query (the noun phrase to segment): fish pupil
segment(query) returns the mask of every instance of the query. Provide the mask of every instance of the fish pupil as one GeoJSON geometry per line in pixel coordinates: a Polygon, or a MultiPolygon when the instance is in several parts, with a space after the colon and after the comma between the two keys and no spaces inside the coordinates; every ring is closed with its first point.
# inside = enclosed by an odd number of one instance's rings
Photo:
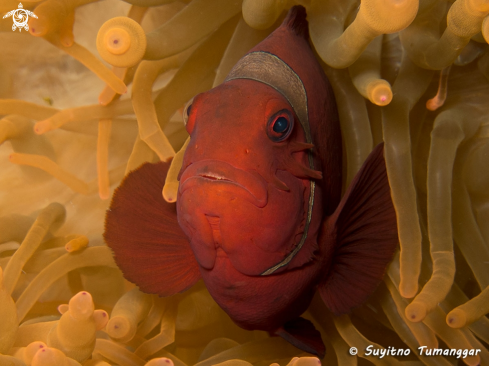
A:
{"type": "Polygon", "coordinates": [[[278,117],[273,126],[273,131],[277,133],[282,133],[286,131],[288,127],[288,120],[284,117],[278,117]]]}

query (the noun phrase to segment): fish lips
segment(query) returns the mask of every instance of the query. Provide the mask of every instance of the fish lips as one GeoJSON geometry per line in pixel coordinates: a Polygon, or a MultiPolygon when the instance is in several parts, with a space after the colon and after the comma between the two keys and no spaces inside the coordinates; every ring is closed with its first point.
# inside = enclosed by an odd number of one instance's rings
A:
{"type": "Polygon", "coordinates": [[[237,168],[227,162],[216,160],[202,160],[191,164],[185,169],[180,178],[179,193],[182,194],[188,189],[192,187],[203,183],[224,184],[233,185],[241,189],[244,199],[261,209],[267,205],[268,199],[267,183],[261,175],[256,172],[237,168]]]}

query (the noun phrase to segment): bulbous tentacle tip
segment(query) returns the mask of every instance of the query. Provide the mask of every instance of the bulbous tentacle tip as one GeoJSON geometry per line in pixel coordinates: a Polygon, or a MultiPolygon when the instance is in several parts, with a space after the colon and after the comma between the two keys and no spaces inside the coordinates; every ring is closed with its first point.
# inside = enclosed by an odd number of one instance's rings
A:
{"type": "Polygon", "coordinates": [[[172,203],[176,202],[179,185],[179,184],[178,180],[174,182],[169,182],[165,183],[165,185],[162,191],[163,198],[164,198],[166,202],[171,203],[172,203]]]}
{"type": "Polygon", "coordinates": [[[258,30],[263,30],[268,28],[273,25],[280,15],[284,9],[284,5],[282,2],[275,0],[243,0],[242,11],[243,17],[246,23],[251,27],[258,30]]]}
{"type": "Polygon", "coordinates": [[[155,358],[146,363],[145,366],[174,366],[174,364],[172,360],[168,358],[164,357],[160,358],[155,358]]]}
{"type": "Polygon", "coordinates": [[[48,347],[47,346],[44,342],[40,341],[35,341],[31,343],[25,348],[23,356],[23,360],[26,364],[27,365],[31,365],[34,357],[39,350],[45,349],[48,347]]]}
{"type": "Polygon", "coordinates": [[[49,120],[43,120],[45,121],[40,121],[34,124],[34,131],[37,135],[41,135],[51,130],[49,120]]]}
{"type": "Polygon", "coordinates": [[[483,21],[482,26],[482,34],[484,39],[488,44],[489,42],[489,14],[488,17],[487,15],[483,21]]]}
{"type": "Polygon", "coordinates": [[[107,332],[111,338],[118,340],[125,338],[130,339],[135,335],[136,330],[132,327],[130,322],[123,316],[115,316],[110,319],[107,324],[107,332]]]}
{"type": "Polygon", "coordinates": [[[88,246],[89,242],[88,238],[80,235],[75,237],[70,240],[69,241],[65,246],[66,251],[71,253],[85,249],[88,246]]]}
{"type": "Polygon", "coordinates": [[[32,360],[31,366],[35,366],[61,365],[66,363],[66,357],[63,352],[57,349],[48,347],[44,347],[40,349],[36,352],[32,360]]]}
{"type": "Polygon", "coordinates": [[[419,0],[367,0],[362,2],[360,9],[361,16],[373,31],[374,30],[380,34],[389,34],[401,31],[410,25],[416,16],[419,6],[419,0]]]}
{"type": "Polygon", "coordinates": [[[98,309],[100,310],[94,310],[93,316],[96,325],[96,329],[99,330],[103,329],[107,324],[109,319],[108,313],[106,311],[98,309]]]}
{"type": "Polygon", "coordinates": [[[447,313],[446,321],[447,325],[451,327],[452,328],[461,328],[465,326],[467,322],[467,318],[466,314],[463,310],[457,309],[453,309],[448,315],[447,313]]]}
{"type": "Polygon", "coordinates": [[[30,18],[28,23],[29,27],[29,33],[34,36],[39,37],[41,37],[47,34],[49,30],[49,27],[43,19],[30,18]]]}
{"type": "Polygon", "coordinates": [[[401,277],[401,281],[399,285],[399,291],[402,297],[407,298],[411,298],[415,297],[418,291],[418,286],[417,282],[412,281],[408,281],[402,278],[401,277]]]}
{"type": "Polygon", "coordinates": [[[379,106],[383,106],[388,105],[392,101],[393,95],[392,90],[390,84],[386,81],[382,79],[379,79],[367,86],[367,93],[371,102],[379,106]]]}
{"type": "Polygon", "coordinates": [[[420,302],[413,301],[413,302],[406,307],[405,311],[405,315],[408,320],[412,322],[419,322],[423,320],[425,318],[427,314],[427,310],[425,304],[420,302]]]}
{"type": "Polygon", "coordinates": [[[85,291],[81,291],[70,299],[69,304],[69,308],[71,316],[75,319],[80,320],[87,319],[93,315],[94,311],[94,305],[92,297],[89,293],[85,291]]]}
{"type": "Polygon", "coordinates": [[[57,309],[60,314],[63,314],[69,310],[69,305],[67,304],[63,304],[59,305],[57,309]]]}
{"type": "Polygon", "coordinates": [[[65,47],[71,47],[74,43],[74,36],[72,32],[67,32],[60,36],[60,40],[61,44],[65,47]]]}
{"type": "Polygon", "coordinates": [[[117,17],[109,20],[103,24],[98,33],[97,38],[97,49],[102,58],[110,64],[117,67],[131,67],[141,61],[146,50],[147,40],[143,29],[137,22],[127,17],[117,17]]]}

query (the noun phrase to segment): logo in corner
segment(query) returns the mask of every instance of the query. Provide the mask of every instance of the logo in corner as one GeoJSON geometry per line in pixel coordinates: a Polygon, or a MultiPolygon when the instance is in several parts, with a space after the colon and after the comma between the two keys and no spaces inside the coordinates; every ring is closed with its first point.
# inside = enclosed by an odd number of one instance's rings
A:
{"type": "Polygon", "coordinates": [[[18,8],[9,12],[3,16],[4,19],[8,17],[12,16],[14,24],[13,23],[12,30],[14,31],[18,28],[20,33],[23,27],[27,32],[29,29],[29,27],[27,23],[30,15],[31,16],[35,18],[38,18],[34,13],[28,10],[23,9],[23,5],[19,2],[18,8]]]}

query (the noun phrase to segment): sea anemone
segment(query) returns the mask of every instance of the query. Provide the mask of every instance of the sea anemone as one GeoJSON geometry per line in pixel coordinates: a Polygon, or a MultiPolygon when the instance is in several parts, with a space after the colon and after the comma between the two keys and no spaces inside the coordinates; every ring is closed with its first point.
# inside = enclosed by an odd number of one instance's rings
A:
{"type": "MultiPolygon", "coordinates": [[[[327,348],[324,363],[356,366],[358,356],[377,365],[451,365],[461,360],[468,365],[489,364],[489,244],[489,45],[489,4],[487,0],[199,0],[29,0],[22,5],[39,17],[29,19],[29,30],[12,31],[11,16],[0,21],[0,365],[157,365],[296,366],[318,365],[319,360],[262,331],[246,331],[236,326],[213,300],[201,282],[182,294],[166,298],[146,294],[124,279],[102,237],[110,197],[125,175],[145,162],[173,161],[162,194],[168,202],[176,201],[177,177],[187,137],[181,111],[193,96],[223,82],[234,63],[278,26],[289,8],[299,3],[307,9],[311,43],[334,89],[339,111],[344,147],[344,188],[349,184],[374,146],[384,141],[387,171],[398,222],[400,247],[381,284],[365,304],[347,315],[334,317],[316,297],[305,315],[320,331],[327,348]]],[[[1,15],[18,8],[18,1],[2,0],[1,15]]]]}

